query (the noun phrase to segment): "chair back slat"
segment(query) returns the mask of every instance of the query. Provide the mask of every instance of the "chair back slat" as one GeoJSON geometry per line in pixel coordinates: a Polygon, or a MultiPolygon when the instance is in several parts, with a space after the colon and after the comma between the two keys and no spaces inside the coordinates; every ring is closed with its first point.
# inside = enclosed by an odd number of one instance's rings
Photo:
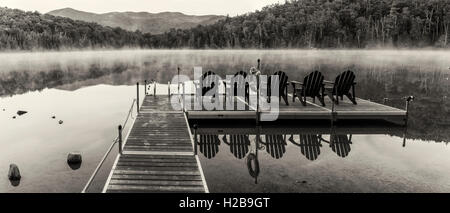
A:
{"type": "Polygon", "coordinates": [[[237,96],[238,94],[238,88],[242,89],[246,89],[245,90],[244,94],[246,95],[248,85],[245,80],[247,77],[247,73],[243,71],[239,71],[233,76],[238,78],[235,78],[234,82],[231,83],[234,84],[234,95],[237,96]]]}
{"type": "Polygon", "coordinates": [[[199,144],[200,151],[205,157],[209,159],[214,158],[219,151],[220,140],[218,136],[216,135],[199,135],[200,140],[198,146],[199,144]]]}
{"type": "Polygon", "coordinates": [[[282,158],[283,156],[286,151],[286,147],[285,146],[287,145],[282,135],[266,135],[266,150],[273,158],[278,159],[282,158]]]}
{"type": "Polygon", "coordinates": [[[230,135],[230,150],[236,158],[241,159],[242,159],[247,155],[249,151],[250,141],[248,137],[248,135],[230,135]]]}
{"type": "Polygon", "coordinates": [[[315,71],[311,73],[304,78],[304,83],[303,83],[305,91],[305,95],[308,96],[314,96],[320,93],[320,89],[321,89],[323,83],[324,77],[321,72],[317,71],[315,71]]]}
{"type": "Polygon", "coordinates": [[[351,71],[349,70],[342,73],[336,77],[335,82],[334,88],[336,93],[336,95],[341,96],[346,94],[349,93],[350,90],[355,80],[355,74],[351,71]]]}
{"type": "Polygon", "coordinates": [[[351,145],[350,147],[351,142],[347,135],[336,135],[334,136],[333,137],[332,150],[340,157],[344,158],[348,156],[351,150],[351,145]]]}
{"type": "Polygon", "coordinates": [[[312,161],[317,159],[320,154],[320,140],[318,135],[300,135],[300,143],[301,153],[308,159],[312,161]]]}
{"type": "Polygon", "coordinates": [[[208,71],[202,75],[202,83],[201,81],[202,89],[202,95],[203,97],[206,93],[214,88],[214,89],[218,89],[215,84],[215,82],[218,82],[218,77],[214,72],[210,71],[208,71]]]}
{"type": "Polygon", "coordinates": [[[284,87],[286,86],[288,79],[288,77],[285,72],[281,71],[277,71],[279,72],[275,72],[274,75],[278,75],[280,93],[282,93],[282,90],[283,92],[285,88],[284,87]]]}

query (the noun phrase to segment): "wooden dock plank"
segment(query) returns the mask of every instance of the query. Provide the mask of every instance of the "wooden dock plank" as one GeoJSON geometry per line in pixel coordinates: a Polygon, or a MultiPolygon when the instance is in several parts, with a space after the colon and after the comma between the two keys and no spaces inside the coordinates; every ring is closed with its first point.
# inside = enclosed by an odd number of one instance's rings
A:
{"type": "Polygon", "coordinates": [[[198,159],[194,156],[191,137],[185,115],[181,110],[177,111],[173,109],[168,97],[156,96],[146,96],[142,102],[141,108],[127,137],[124,142],[123,150],[123,154],[119,155],[114,165],[107,182],[104,188],[104,192],[113,193],[137,193],[142,192],[146,193],[161,192],[208,192],[198,159]]]}

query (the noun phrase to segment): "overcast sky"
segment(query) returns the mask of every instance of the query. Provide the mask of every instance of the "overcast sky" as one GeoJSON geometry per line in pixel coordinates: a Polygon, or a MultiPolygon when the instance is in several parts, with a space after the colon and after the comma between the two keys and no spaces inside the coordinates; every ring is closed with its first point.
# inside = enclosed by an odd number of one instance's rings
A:
{"type": "Polygon", "coordinates": [[[193,15],[204,15],[211,14],[236,16],[235,15],[258,10],[267,5],[279,2],[283,4],[284,0],[200,0],[0,0],[0,6],[12,8],[16,8],[28,11],[37,11],[44,13],[57,9],[69,7],[88,12],[93,12],[98,13],[131,11],[140,12],[144,11],[153,13],[170,11],[171,12],[180,12],[193,15]]]}

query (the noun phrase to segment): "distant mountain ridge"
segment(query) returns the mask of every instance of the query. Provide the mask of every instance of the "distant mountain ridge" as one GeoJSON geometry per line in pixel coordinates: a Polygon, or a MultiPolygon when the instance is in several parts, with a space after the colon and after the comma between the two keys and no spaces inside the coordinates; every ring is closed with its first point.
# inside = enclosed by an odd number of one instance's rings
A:
{"type": "Polygon", "coordinates": [[[210,15],[194,16],[196,15],[188,15],[178,12],[165,12],[159,13],[137,12],[113,12],[101,14],[86,12],[77,10],[70,8],[61,9],[52,11],[46,13],[51,15],[69,18],[82,21],[90,22],[94,22],[104,26],[119,27],[126,30],[133,31],[139,30],[144,33],[161,34],[168,31],[172,28],[179,29],[187,29],[201,25],[208,25],[216,23],[216,22],[225,18],[224,16],[210,15]]]}

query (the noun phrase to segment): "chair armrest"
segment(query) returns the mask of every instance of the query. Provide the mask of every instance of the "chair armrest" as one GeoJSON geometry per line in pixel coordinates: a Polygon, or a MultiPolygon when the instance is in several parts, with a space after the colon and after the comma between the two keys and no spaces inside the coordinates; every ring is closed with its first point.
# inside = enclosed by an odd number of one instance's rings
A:
{"type": "Polygon", "coordinates": [[[303,83],[302,82],[294,81],[289,82],[292,84],[296,84],[303,85],[303,83]]]}

